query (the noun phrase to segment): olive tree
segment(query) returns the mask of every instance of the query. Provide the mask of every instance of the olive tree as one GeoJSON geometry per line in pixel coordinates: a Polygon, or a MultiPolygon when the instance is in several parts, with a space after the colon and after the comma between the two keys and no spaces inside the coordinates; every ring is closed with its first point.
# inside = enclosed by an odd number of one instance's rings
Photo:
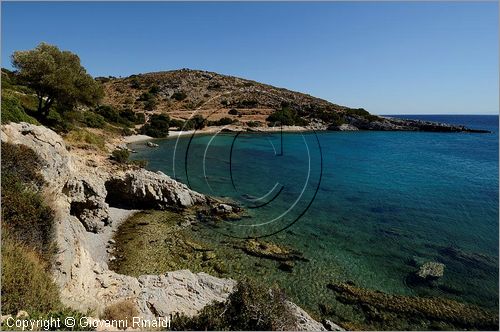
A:
{"type": "Polygon", "coordinates": [[[12,56],[12,61],[13,65],[18,71],[18,78],[36,92],[38,100],[38,111],[45,116],[49,113],[50,107],[56,102],[61,109],[72,109],[78,104],[91,106],[98,102],[103,95],[103,91],[102,86],[89,75],[81,64],[78,56],[72,52],[66,51],[61,51],[58,47],[44,43],[40,43],[35,49],[26,51],[16,51],[12,56]]]}

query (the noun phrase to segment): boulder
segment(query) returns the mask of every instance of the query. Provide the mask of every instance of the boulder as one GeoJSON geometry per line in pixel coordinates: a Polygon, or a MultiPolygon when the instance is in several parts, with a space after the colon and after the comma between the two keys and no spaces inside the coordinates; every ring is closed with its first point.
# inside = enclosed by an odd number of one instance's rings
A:
{"type": "Polygon", "coordinates": [[[320,323],[311,318],[310,315],[301,308],[295,304],[289,301],[286,302],[290,309],[292,313],[297,319],[296,327],[295,330],[300,331],[326,331],[325,327],[320,323]]]}
{"type": "Polygon", "coordinates": [[[327,319],[323,322],[324,327],[329,331],[346,331],[343,328],[327,319]]]}
{"type": "Polygon", "coordinates": [[[191,206],[198,203],[205,203],[206,199],[204,195],[194,192],[185,185],[174,180],[168,176],[160,172],[156,173],[143,169],[129,170],[123,174],[115,175],[104,184],[107,191],[106,202],[112,206],[118,207],[140,209],[154,209],[183,208],[191,206]]]}

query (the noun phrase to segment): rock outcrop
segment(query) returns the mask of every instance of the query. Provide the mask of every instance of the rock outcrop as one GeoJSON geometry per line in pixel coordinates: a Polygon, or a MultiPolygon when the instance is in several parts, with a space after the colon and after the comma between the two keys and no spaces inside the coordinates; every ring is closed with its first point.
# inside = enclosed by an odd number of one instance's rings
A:
{"type": "Polygon", "coordinates": [[[404,119],[385,117],[379,117],[375,116],[365,117],[357,115],[346,115],[343,119],[346,123],[339,125],[332,125],[328,127],[328,130],[341,131],[365,130],[378,131],[414,131],[437,132],[458,132],[481,133],[487,133],[490,131],[482,130],[471,129],[461,125],[453,125],[442,123],[427,121],[408,119],[404,119]]]}
{"type": "Polygon", "coordinates": [[[127,171],[123,174],[111,177],[105,184],[107,192],[106,201],[110,204],[116,206],[124,206],[129,208],[150,209],[183,208],[191,206],[197,203],[205,203],[206,199],[204,195],[199,194],[191,190],[185,185],[178,182],[172,179],[161,172],[153,172],[142,169],[127,171]]]}
{"type": "MultiPolygon", "coordinates": [[[[193,273],[188,270],[175,271],[160,275],[145,275],[138,278],[119,274],[109,270],[107,262],[96,248],[106,246],[114,223],[118,222],[117,211],[121,211],[124,217],[134,212],[121,210],[116,207],[138,208],[181,209],[197,204],[213,203],[211,199],[193,191],[160,172],[151,172],[143,169],[125,170],[111,164],[90,163],[82,156],[69,152],[62,138],[50,129],[25,123],[12,123],[2,126],[1,140],[6,143],[27,145],[38,154],[43,165],[41,173],[48,185],[45,189],[55,213],[57,251],[53,268],[53,275],[59,287],[62,302],[73,309],[85,312],[90,310],[100,315],[106,306],[126,299],[133,300],[142,318],[149,318],[178,313],[193,315],[211,301],[224,301],[233,290],[236,281],[211,276],[205,273],[193,273]]],[[[305,312],[301,313],[303,319],[300,327],[316,329],[315,322],[305,312]]]]}
{"type": "Polygon", "coordinates": [[[22,144],[31,148],[40,156],[42,164],[42,175],[48,184],[46,190],[51,199],[51,204],[55,212],[57,253],[55,258],[54,277],[61,290],[61,299],[66,305],[81,311],[93,310],[99,313],[108,305],[126,297],[135,300],[142,316],[154,316],[155,312],[165,313],[165,309],[155,307],[161,303],[168,303],[171,311],[192,314],[213,300],[221,300],[228,296],[234,285],[234,280],[215,278],[202,273],[196,274],[186,271],[171,272],[164,276],[144,276],[139,279],[119,274],[109,270],[106,262],[96,255],[94,248],[98,238],[114,221],[109,209],[115,201],[108,203],[109,195],[107,184],[116,183],[113,194],[119,193],[127,196],[128,200],[139,202],[151,201],[155,208],[183,208],[206,201],[205,196],[192,191],[164,174],[151,172],[143,169],[131,170],[110,169],[111,164],[98,167],[90,167],[83,158],[69,152],[62,138],[54,132],[44,127],[23,123],[13,123],[2,126],[1,140],[13,144],[22,144]],[[183,299],[179,301],[180,291],[183,299]]]}

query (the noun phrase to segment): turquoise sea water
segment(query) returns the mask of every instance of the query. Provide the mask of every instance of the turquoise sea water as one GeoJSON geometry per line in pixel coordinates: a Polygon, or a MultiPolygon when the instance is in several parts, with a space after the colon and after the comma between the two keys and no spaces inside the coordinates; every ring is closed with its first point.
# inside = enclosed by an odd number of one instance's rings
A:
{"type": "Polygon", "coordinates": [[[361,286],[396,294],[443,296],[491,308],[498,308],[498,185],[498,116],[404,116],[414,118],[461,124],[474,128],[492,130],[490,134],[398,132],[329,132],[300,134],[242,134],[224,133],[213,135],[158,140],[159,148],[153,149],[138,143],[131,146],[137,153],[133,158],[149,160],[148,169],[163,171],[203,193],[233,198],[246,208],[248,217],[224,225],[218,230],[208,229],[200,235],[212,240],[230,237],[262,236],[278,233],[265,239],[288,244],[302,251],[311,261],[297,264],[292,274],[279,271],[261,276],[281,285],[298,303],[314,310],[325,296],[325,284],[330,281],[350,280],[361,286]],[[444,276],[439,282],[439,288],[412,284],[409,276],[417,270],[416,265],[428,261],[439,261],[446,265],[444,276]]]}

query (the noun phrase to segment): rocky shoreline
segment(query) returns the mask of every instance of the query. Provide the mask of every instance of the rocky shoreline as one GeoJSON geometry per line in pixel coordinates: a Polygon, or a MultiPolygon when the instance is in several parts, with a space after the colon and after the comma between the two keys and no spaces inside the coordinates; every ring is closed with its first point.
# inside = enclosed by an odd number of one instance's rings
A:
{"type": "Polygon", "coordinates": [[[485,130],[468,128],[462,125],[454,125],[429,121],[406,119],[387,117],[379,117],[374,122],[364,117],[351,115],[344,117],[347,123],[337,126],[333,125],[328,127],[328,130],[352,131],[359,130],[386,131],[412,131],[435,132],[450,132],[481,133],[488,133],[491,131],[485,130]]]}
{"type": "MultiPolygon", "coordinates": [[[[329,125],[320,120],[311,121],[309,125],[305,126],[300,126],[252,127],[254,128],[238,125],[216,126],[205,127],[199,130],[181,130],[169,131],[169,138],[174,138],[193,135],[214,134],[220,132],[235,132],[266,133],[287,132],[285,133],[336,131],[414,131],[444,133],[491,133],[487,130],[469,128],[462,125],[455,125],[428,121],[387,117],[379,116],[376,121],[371,121],[363,117],[352,115],[344,117],[346,122],[338,125],[329,125]]],[[[144,135],[131,135],[123,138],[116,144],[119,146],[124,146],[128,144],[152,140],[155,138],[144,135]]]]}
{"type": "MultiPolygon", "coordinates": [[[[69,151],[62,137],[46,127],[22,123],[13,123],[2,126],[1,137],[2,142],[24,145],[34,150],[43,162],[42,175],[48,184],[45,190],[55,212],[56,230],[55,240],[58,248],[53,269],[54,278],[60,289],[61,300],[65,305],[82,312],[92,311],[99,317],[106,307],[124,300],[132,300],[142,318],[150,318],[178,313],[191,316],[213,301],[223,301],[230,295],[236,284],[234,280],[214,277],[202,272],[194,273],[188,270],[173,271],[158,275],[142,275],[137,278],[116,273],[109,269],[105,249],[116,227],[123,219],[137,210],[148,209],[181,209],[198,205],[212,206],[219,203],[211,198],[193,191],[184,185],[159,172],[153,172],[138,168],[119,166],[108,161],[99,163],[91,162],[76,149],[69,151]]],[[[315,321],[299,307],[291,304],[298,319],[297,330],[324,330],[323,325],[315,321]]]]}

